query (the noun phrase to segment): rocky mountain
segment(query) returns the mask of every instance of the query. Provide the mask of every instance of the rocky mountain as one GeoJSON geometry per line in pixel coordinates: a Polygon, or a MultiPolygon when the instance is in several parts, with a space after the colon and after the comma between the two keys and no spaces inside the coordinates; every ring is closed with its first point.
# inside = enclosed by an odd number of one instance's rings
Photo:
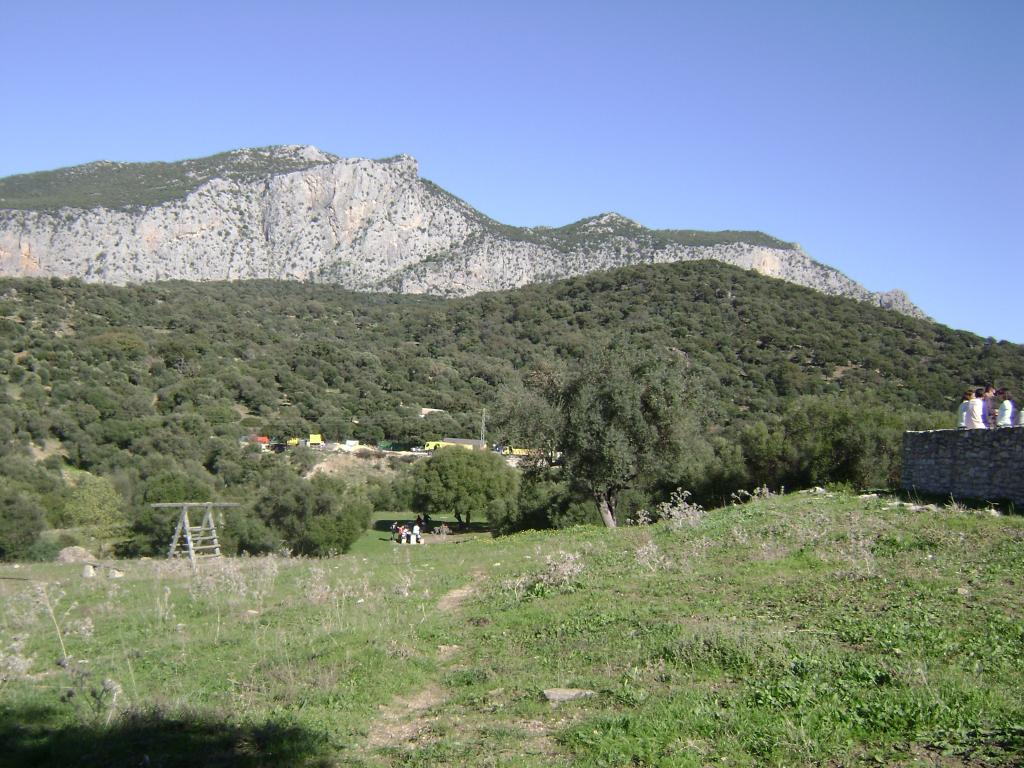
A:
{"type": "Polygon", "coordinates": [[[457,295],[504,289],[632,264],[714,259],[836,295],[845,295],[911,315],[924,316],[900,290],[874,294],[841,273],[811,259],[799,247],[757,232],[726,231],[652,230],[615,213],[606,213],[559,228],[517,228],[498,223],[419,175],[416,160],[404,155],[381,160],[336,157],[306,145],[241,150],[177,163],[100,163],[0,179],[0,274],[10,276],[56,276],[119,284],[175,279],[199,281],[267,278],[337,283],[352,290],[457,295]]]}

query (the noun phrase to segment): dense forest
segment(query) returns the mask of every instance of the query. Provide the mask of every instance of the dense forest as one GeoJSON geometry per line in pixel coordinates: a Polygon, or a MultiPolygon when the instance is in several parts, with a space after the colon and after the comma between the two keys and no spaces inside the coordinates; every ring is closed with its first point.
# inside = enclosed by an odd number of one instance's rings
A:
{"type": "MultiPolygon", "coordinates": [[[[321,497],[366,516],[372,506],[403,504],[395,488],[355,488],[338,481],[300,479],[317,459],[309,450],[258,456],[237,441],[250,433],[282,438],[320,432],[327,439],[412,446],[443,437],[476,437],[486,408],[489,440],[502,441],[503,415],[536,370],[569,369],[601,350],[623,348],[676,359],[699,388],[700,445],[675,475],[638,491],[634,505],[647,504],[683,484],[707,504],[723,501],[736,490],[829,482],[884,486],[898,478],[899,435],[905,428],[952,427],[959,393],[968,385],[992,382],[1013,388],[1024,380],[1024,348],[814,291],[712,261],[634,267],[465,299],[351,293],[322,285],[278,282],[164,283],[112,288],[73,280],[0,279],[0,493],[8,513],[0,531],[0,556],[50,549],[63,541],[38,537],[45,528],[73,531],[103,517],[97,510],[114,505],[120,552],[150,552],[166,521],[152,519],[147,503],[188,498],[260,501],[232,533],[231,547],[254,550],[270,545],[295,510],[315,507],[321,497]],[[274,507],[289,491],[294,509],[274,507]],[[421,419],[420,407],[439,410],[421,419]]],[[[532,493],[531,525],[564,520],[524,483],[522,493],[532,493]]],[[[571,489],[557,490],[561,512],[573,505],[571,489]]],[[[348,534],[330,539],[343,549],[348,534]]]]}

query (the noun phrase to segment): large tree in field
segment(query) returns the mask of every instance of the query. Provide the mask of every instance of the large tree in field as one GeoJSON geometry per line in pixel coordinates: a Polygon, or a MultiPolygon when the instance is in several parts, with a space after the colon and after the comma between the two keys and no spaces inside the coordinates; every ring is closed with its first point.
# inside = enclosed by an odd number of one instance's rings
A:
{"type": "Polygon", "coordinates": [[[588,360],[569,376],[562,386],[552,391],[561,417],[558,443],[564,472],[572,483],[592,496],[606,526],[616,527],[615,507],[620,493],[627,489],[671,476],[684,454],[688,443],[699,440],[696,409],[700,401],[700,392],[695,383],[674,359],[659,357],[649,353],[609,350],[588,360]]]}
{"type": "Polygon", "coordinates": [[[448,447],[437,450],[429,458],[414,466],[412,474],[413,507],[430,515],[454,514],[459,523],[468,526],[474,513],[486,513],[493,519],[507,517],[509,507],[515,505],[518,492],[518,473],[506,465],[501,457],[490,451],[467,450],[461,447],[448,447]]]}

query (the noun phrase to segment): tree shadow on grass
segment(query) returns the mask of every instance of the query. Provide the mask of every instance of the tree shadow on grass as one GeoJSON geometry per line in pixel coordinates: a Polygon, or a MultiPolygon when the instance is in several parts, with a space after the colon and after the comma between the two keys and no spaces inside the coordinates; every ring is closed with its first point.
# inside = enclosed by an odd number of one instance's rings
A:
{"type": "Polygon", "coordinates": [[[210,716],[194,713],[168,715],[154,711],[128,714],[105,726],[92,726],[84,723],[53,725],[54,711],[46,708],[16,709],[2,708],[0,712],[0,763],[11,768],[50,766],[122,768],[265,768],[276,766],[306,766],[317,768],[334,764],[328,757],[328,744],[324,737],[296,725],[271,723],[249,724],[226,723],[210,716]]]}

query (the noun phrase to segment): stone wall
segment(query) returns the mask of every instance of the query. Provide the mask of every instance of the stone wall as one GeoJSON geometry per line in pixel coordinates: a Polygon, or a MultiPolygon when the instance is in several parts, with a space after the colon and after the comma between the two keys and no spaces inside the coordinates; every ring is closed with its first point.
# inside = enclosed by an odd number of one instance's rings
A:
{"type": "Polygon", "coordinates": [[[1017,505],[1024,505],[1024,428],[1002,428],[990,430],[944,430],[904,433],[901,487],[906,490],[959,498],[991,501],[1008,500],[1017,505]]]}

